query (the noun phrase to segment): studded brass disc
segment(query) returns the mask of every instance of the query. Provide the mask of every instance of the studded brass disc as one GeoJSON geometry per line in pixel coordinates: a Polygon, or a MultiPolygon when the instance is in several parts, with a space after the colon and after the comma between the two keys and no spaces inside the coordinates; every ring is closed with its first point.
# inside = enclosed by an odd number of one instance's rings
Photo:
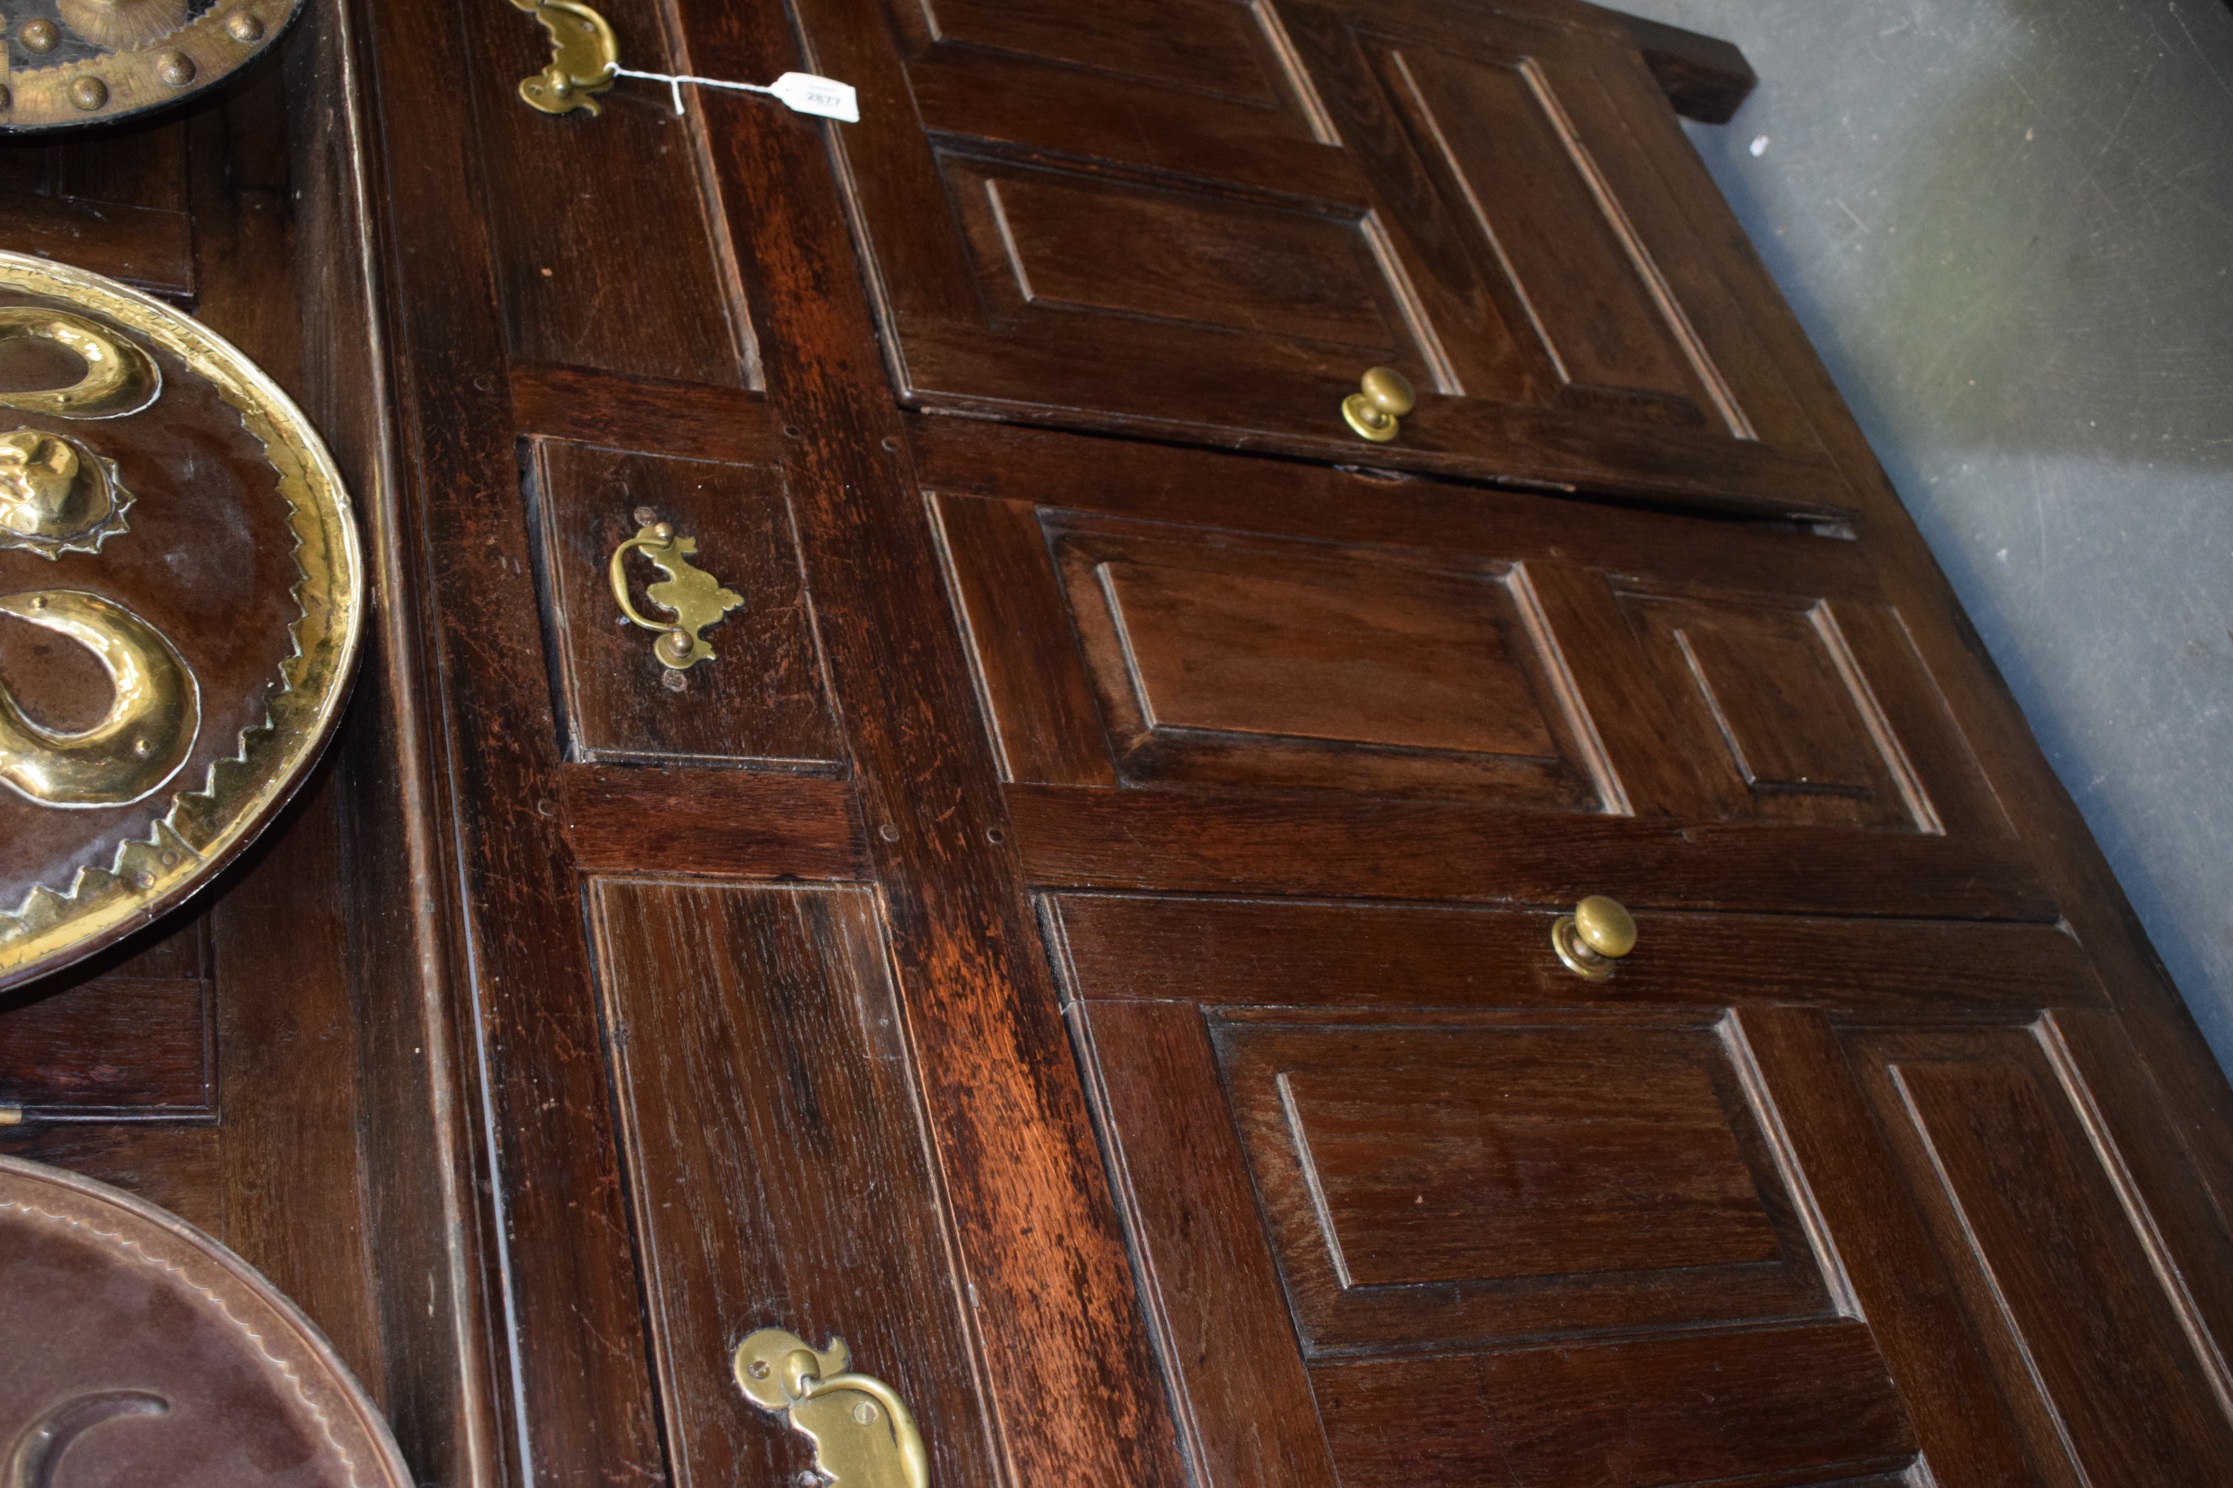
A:
{"type": "Polygon", "coordinates": [[[0,844],[0,989],[62,967],[149,923],[209,881],[272,818],[314,761],[341,707],[362,623],[362,566],[350,501],[329,455],[300,411],[240,352],[179,311],[98,276],[39,259],[0,252],[0,844]]]}
{"type": "Polygon", "coordinates": [[[0,0],[0,134],[51,131],[119,119],[176,103],[231,76],[270,47],[301,11],[305,0],[0,0]]]}

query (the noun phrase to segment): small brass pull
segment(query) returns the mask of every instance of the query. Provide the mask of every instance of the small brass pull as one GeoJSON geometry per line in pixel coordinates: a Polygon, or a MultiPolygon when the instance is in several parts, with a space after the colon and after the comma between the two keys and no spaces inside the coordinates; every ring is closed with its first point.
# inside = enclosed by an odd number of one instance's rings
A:
{"type": "Polygon", "coordinates": [[[1604,895],[1591,895],[1580,900],[1571,914],[1561,916],[1552,924],[1551,941],[1563,965],[1578,975],[1595,981],[1609,978],[1616,969],[1614,963],[1634,950],[1638,932],[1631,914],[1616,900],[1604,895]]]}
{"type": "Polygon", "coordinates": [[[636,626],[661,633],[653,651],[662,665],[678,674],[715,655],[700,633],[745,603],[743,596],[720,585],[716,578],[687,561],[698,552],[695,538],[678,535],[671,524],[662,521],[647,523],[615,549],[608,566],[612,591],[624,617],[636,626]],[[625,559],[639,550],[668,577],[645,587],[646,597],[656,605],[671,612],[674,618],[663,622],[644,616],[631,601],[625,559]]]}
{"type": "Polygon", "coordinates": [[[928,1488],[927,1453],[908,1407],[888,1385],[870,1375],[849,1373],[849,1350],[843,1338],[834,1337],[819,1351],[783,1328],[757,1330],[737,1347],[732,1362],[734,1377],[746,1397],[767,1412],[785,1414],[789,1425],[816,1445],[816,1469],[826,1480],[826,1488],[928,1488]]]}
{"type": "Polygon", "coordinates": [[[1342,413],[1350,428],[1362,438],[1376,443],[1393,441],[1400,431],[1400,418],[1411,413],[1416,405],[1416,393],[1409,381],[1395,368],[1379,366],[1367,371],[1360,379],[1360,391],[1347,396],[1342,402],[1342,413]]]}

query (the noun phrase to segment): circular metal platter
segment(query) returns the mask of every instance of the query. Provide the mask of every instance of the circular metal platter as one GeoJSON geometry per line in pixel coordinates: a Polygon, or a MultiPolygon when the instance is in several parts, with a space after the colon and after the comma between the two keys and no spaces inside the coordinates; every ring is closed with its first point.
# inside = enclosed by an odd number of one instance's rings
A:
{"type": "Polygon", "coordinates": [[[119,119],[175,103],[228,78],[271,46],[303,8],[303,0],[0,0],[5,45],[4,66],[0,66],[0,134],[48,131],[119,119]]]}
{"type": "Polygon", "coordinates": [[[409,1488],[413,1481],[379,1415],[317,1329],[260,1274],[216,1241],[176,1217],[109,1186],[42,1165],[0,1156],[0,1387],[0,1471],[8,1485],[117,1485],[160,1483],[180,1488],[409,1488]]]}
{"type": "Polygon", "coordinates": [[[361,552],[348,497],[331,457],[301,412],[240,352],[179,311],[91,273],[0,252],[0,845],[0,989],[88,956],[176,906],[234,857],[277,812],[314,762],[340,711],[358,645],[363,605],[361,552]]]}

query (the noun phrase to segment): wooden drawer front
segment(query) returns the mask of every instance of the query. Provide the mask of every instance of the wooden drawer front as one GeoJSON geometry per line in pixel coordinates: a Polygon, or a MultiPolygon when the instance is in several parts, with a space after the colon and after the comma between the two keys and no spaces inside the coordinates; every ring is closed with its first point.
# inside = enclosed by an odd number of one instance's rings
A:
{"type": "MultiPolygon", "coordinates": [[[[733,269],[709,219],[700,135],[655,84],[621,84],[601,100],[600,126],[554,149],[547,116],[518,103],[518,78],[550,62],[546,36],[506,11],[462,11],[442,46],[459,75],[451,86],[477,101],[469,136],[450,136],[447,168],[483,193],[476,202],[476,239],[469,249],[450,249],[444,265],[480,258],[496,286],[504,349],[515,362],[553,364],[629,377],[745,387],[758,383],[757,350],[733,269]]],[[[650,71],[688,71],[658,0],[606,0],[596,8],[610,23],[627,66],[650,71]]]]}
{"type": "MultiPolygon", "coordinates": [[[[735,762],[770,768],[836,771],[841,757],[788,502],[779,470],[623,452],[553,439],[532,441],[533,492],[541,529],[541,587],[567,757],[577,761],[735,762]],[[679,674],[680,688],[665,685],[670,672],[656,659],[654,633],[623,623],[607,579],[610,555],[641,526],[637,512],[648,512],[699,543],[695,564],[744,597],[744,604],[703,634],[715,657],[679,674]]],[[[643,599],[644,584],[661,576],[647,561],[631,557],[629,571],[638,608],[655,617],[666,613],[643,599]]]]}
{"type": "Polygon", "coordinates": [[[879,298],[899,393],[915,405],[1288,448],[1323,456],[1649,492],[1785,512],[1834,510],[1851,500],[1746,317],[1781,307],[1740,308],[1720,270],[1734,255],[1690,226],[1641,142],[1686,149],[1665,105],[1619,27],[1581,6],[1399,3],[1370,8],[1205,0],[1093,11],[1041,1],[1004,7],[916,0],[807,0],[800,15],[821,62],[883,102],[834,139],[879,298]],[[1372,365],[1399,367],[1422,393],[1395,443],[1367,447],[1344,425],[1338,405],[1372,365]]]}
{"type": "Polygon", "coordinates": [[[1585,982],[1560,965],[1549,936],[1558,911],[1103,893],[1046,895],[1044,911],[1079,996],[1114,1000],[1178,1000],[1220,1009],[1258,1006],[1383,1011],[1392,1017],[1421,1010],[1643,1005],[1697,1009],[1758,1006],[1868,1009],[1912,1015],[2004,1017],[2043,1008],[2104,1010],[2109,999],[2082,946],[2061,926],[1717,913],[1638,914],[1638,946],[1606,982],[1585,982]]]}
{"type": "Polygon", "coordinates": [[[1791,908],[1922,917],[2053,918],[1980,766],[1858,544],[1777,524],[1730,524],[1163,449],[1095,445],[1082,469],[1079,442],[1037,432],[925,430],[924,460],[954,596],[1021,831],[1039,883],[1551,901],[1607,891],[1638,907],[1791,908]]]}
{"type": "Polygon", "coordinates": [[[1941,700],[1855,544],[1776,527],[1750,529],[1534,498],[1396,484],[1289,465],[1094,446],[1091,468],[1061,468],[1059,439],[1014,433],[939,438],[929,453],[951,576],[1009,776],[1018,783],[1317,787],[1359,794],[1473,799],[1681,820],[1997,835],[2007,830],[1941,700]]]}

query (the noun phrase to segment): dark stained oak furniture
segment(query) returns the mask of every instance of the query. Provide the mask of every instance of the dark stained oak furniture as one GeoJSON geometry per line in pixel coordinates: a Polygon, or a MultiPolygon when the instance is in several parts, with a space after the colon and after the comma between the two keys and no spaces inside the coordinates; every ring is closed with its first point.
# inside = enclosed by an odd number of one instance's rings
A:
{"type": "Polygon", "coordinates": [[[271,65],[201,112],[55,146],[0,145],[0,245],[64,256],[177,298],[259,357],[323,424],[357,487],[378,582],[377,643],[324,779],[200,911],[0,1008],[0,1148],[112,1180],[215,1229],[302,1303],[372,1387],[424,1481],[464,1485],[794,1482],[812,1454],[736,1392],[728,1352],[759,1327],[844,1338],[922,1422],[936,1486],[2200,1485],[2233,1475],[2233,1098],[1878,465],[1675,122],[1729,117],[1751,81],[1734,48],[1569,1],[610,0],[628,66],[751,81],[815,70],[860,89],[860,123],[825,124],[751,97],[622,81],[597,117],[531,112],[514,90],[548,58],[543,31],[496,0],[323,0],[271,65]],[[613,605],[606,560],[647,519],[672,523],[745,606],[705,633],[716,659],[671,673],[613,605]],[[1600,981],[1562,966],[1551,927],[1589,893],[1633,910],[1638,944],[1600,981]],[[1419,390],[1389,443],[1352,435],[1340,402],[1383,364],[1419,390]]]}

